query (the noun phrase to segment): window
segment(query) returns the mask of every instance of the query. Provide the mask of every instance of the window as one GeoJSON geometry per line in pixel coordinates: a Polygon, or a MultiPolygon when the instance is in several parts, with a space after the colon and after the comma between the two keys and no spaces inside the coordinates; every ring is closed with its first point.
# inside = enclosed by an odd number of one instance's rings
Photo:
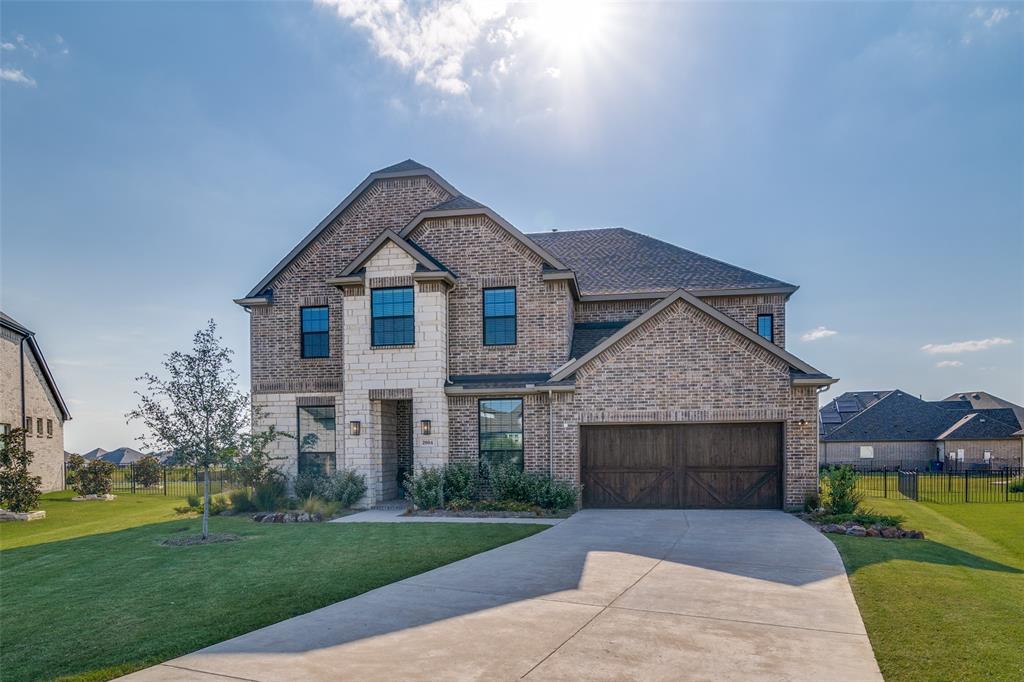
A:
{"type": "Polygon", "coordinates": [[[859,455],[861,459],[873,459],[874,455],[873,446],[863,446],[863,445],[859,447],[859,455]]]}
{"type": "Polygon", "coordinates": [[[483,289],[483,318],[484,322],[483,337],[483,345],[515,345],[517,336],[516,301],[516,288],[511,288],[483,289]]]}
{"type": "Polygon", "coordinates": [[[481,465],[486,472],[486,464],[496,465],[507,462],[511,463],[522,469],[523,465],[523,399],[503,399],[499,400],[479,400],[479,453],[481,465]]]}
{"type": "Polygon", "coordinates": [[[43,418],[36,418],[36,433],[38,437],[43,437],[43,418]]]}
{"type": "Polygon", "coordinates": [[[47,418],[46,423],[47,438],[53,438],[53,420],[47,418]]]}
{"type": "Polygon", "coordinates": [[[31,417],[25,416],[25,429],[26,433],[31,434],[32,432],[32,426],[33,422],[31,417]]]}
{"type": "Polygon", "coordinates": [[[336,424],[335,407],[331,406],[301,406],[297,408],[297,415],[299,439],[298,444],[298,474],[312,473],[330,474],[335,471],[335,452],[336,448],[335,435],[336,424]]]}
{"type": "Polygon", "coordinates": [[[307,307],[301,308],[302,341],[302,358],[329,357],[329,309],[325,306],[319,307],[307,307]]]}
{"type": "Polygon", "coordinates": [[[991,451],[984,451],[983,456],[984,461],[986,462],[990,462],[992,458],[992,454],[991,451]]]}
{"type": "Polygon", "coordinates": [[[373,289],[371,296],[372,335],[371,342],[373,346],[413,345],[415,341],[414,332],[413,299],[413,287],[402,287],[399,288],[373,289]]]}
{"type": "Polygon", "coordinates": [[[10,428],[10,424],[6,423],[0,423],[0,434],[5,435],[9,433],[11,429],[10,428]]]}
{"type": "Polygon", "coordinates": [[[773,314],[761,314],[757,316],[757,331],[760,336],[771,342],[774,342],[773,323],[773,314]]]}

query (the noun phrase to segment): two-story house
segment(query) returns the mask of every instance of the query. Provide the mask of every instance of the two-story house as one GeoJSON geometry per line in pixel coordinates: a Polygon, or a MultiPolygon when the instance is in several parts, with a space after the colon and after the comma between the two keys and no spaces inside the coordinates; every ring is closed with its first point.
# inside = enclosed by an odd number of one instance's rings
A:
{"type": "Polygon", "coordinates": [[[490,208],[466,197],[431,169],[409,160],[370,174],[238,303],[251,314],[252,398],[262,421],[298,437],[275,442],[286,473],[352,467],[368,476],[368,505],[398,497],[403,472],[450,462],[507,462],[583,485],[582,505],[612,507],[797,507],[817,486],[817,393],[836,381],[785,351],[785,305],[797,287],[621,228],[524,234],[490,208]]]}

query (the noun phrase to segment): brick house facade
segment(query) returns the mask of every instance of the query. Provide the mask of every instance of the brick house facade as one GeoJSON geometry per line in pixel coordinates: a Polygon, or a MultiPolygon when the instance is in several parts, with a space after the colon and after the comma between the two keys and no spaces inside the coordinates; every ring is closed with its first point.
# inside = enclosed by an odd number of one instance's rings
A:
{"type": "Polygon", "coordinates": [[[286,473],[347,466],[366,474],[369,488],[364,504],[371,505],[399,495],[398,479],[408,470],[451,462],[512,461],[529,470],[584,485],[583,504],[612,506],[689,506],[743,506],[796,507],[817,487],[816,394],[835,381],[785,351],[785,303],[797,287],[623,229],[524,235],[488,207],[466,198],[429,168],[407,161],[371,174],[239,303],[251,314],[252,395],[261,422],[300,436],[275,443],[286,473]],[[698,438],[701,425],[719,435],[694,445],[693,456],[667,446],[636,453],[580,444],[601,429],[655,428],[661,441],[698,438]],[[660,458],[659,473],[652,478],[649,463],[660,458]]]}
{"type": "Polygon", "coordinates": [[[63,424],[71,418],[35,337],[34,333],[4,314],[0,312],[0,429],[7,431],[20,425],[26,427],[25,446],[34,454],[29,473],[41,478],[41,489],[45,492],[62,489],[63,485],[64,441],[63,424]]]}

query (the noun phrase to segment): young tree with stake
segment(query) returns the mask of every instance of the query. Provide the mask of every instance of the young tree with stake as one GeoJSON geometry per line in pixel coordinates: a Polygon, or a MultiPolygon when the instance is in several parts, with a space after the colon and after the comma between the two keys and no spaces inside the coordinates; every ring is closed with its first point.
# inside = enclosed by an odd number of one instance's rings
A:
{"type": "Polygon", "coordinates": [[[203,540],[207,540],[210,502],[209,467],[228,462],[244,438],[243,433],[250,425],[250,397],[237,390],[237,374],[231,366],[231,352],[217,335],[215,322],[211,319],[206,328],[195,332],[192,353],[176,351],[168,355],[162,364],[167,377],[160,377],[147,373],[137,379],[145,384],[144,391],[135,391],[139,398],[139,405],[125,416],[130,420],[140,420],[149,430],[143,438],[143,447],[173,450],[178,461],[202,469],[204,473],[204,501],[202,527],[203,540]]]}

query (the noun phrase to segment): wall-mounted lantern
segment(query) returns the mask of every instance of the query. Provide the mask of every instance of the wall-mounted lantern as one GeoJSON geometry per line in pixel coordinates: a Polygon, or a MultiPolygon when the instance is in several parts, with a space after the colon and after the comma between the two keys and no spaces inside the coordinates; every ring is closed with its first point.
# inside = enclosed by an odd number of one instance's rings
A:
{"type": "Polygon", "coordinates": [[[431,420],[422,420],[420,424],[421,435],[431,435],[431,420]]]}
{"type": "Polygon", "coordinates": [[[361,429],[361,421],[350,421],[349,426],[351,435],[356,436],[360,435],[361,429]]]}

